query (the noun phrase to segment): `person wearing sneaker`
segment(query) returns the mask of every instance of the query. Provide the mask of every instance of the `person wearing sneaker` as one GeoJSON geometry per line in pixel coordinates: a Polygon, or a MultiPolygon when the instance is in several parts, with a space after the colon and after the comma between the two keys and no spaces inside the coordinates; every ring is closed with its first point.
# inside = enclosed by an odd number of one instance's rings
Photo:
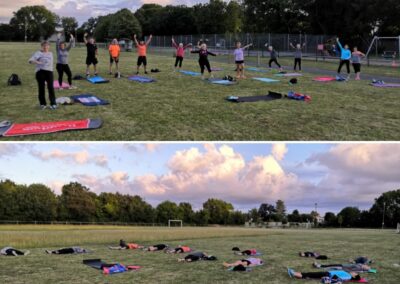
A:
{"type": "Polygon", "coordinates": [[[27,255],[31,252],[27,251],[23,252],[19,250],[15,249],[11,247],[5,247],[0,250],[0,255],[9,256],[18,256],[27,255]]]}
{"type": "Polygon", "coordinates": [[[57,56],[57,61],[56,68],[58,75],[58,80],[60,88],[61,91],[62,89],[63,76],[64,72],[67,76],[69,87],[71,89],[75,89],[72,85],[72,74],[70,68],[68,64],[69,51],[72,47],[74,43],[74,38],[71,32],[70,35],[70,40],[68,45],[66,46],[65,42],[61,42],[61,33],[58,33],[57,38],[56,46],[57,56]]]}
{"type": "Polygon", "coordinates": [[[199,41],[197,46],[198,50],[192,51],[190,52],[199,54],[199,60],[198,60],[201,72],[201,75],[203,80],[205,79],[204,74],[205,69],[207,68],[207,70],[210,76],[210,78],[213,78],[212,70],[208,59],[208,55],[215,56],[217,55],[207,50],[207,45],[204,43],[202,43],[199,41]]]}
{"type": "Polygon", "coordinates": [[[367,272],[372,271],[370,266],[369,266],[365,264],[357,263],[337,264],[321,264],[317,262],[314,262],[313,265],[316,268],[335,269],[342,270],[350,272],[367,272]]]}
{"type": "Polygon", "coordinates": [[[109,75],[113,74],[112,73],[112,66],[115,61],[116,69],[116,77],[120,78],[119,66],[120,48],[118,41],[116,38],[114,38],[111,43],[109,47],[110,60],[109,71],[109,75]]]}
{"type": "Polygon", "coordinates": [[[97,61],[98,50],[97,46],[93,37],[87,38],[89,34],[85,33],[84,36],[84,41],[87,48],[86,67],[87,65],[86,72],[86,77],[90,77],[90,65],[94,64],[93,65],[94,71],[94,75],[97,76],[97,69],[98,59],[97,61]]]}
{"type": "Polygon", "coordinates": [[[41,109],[45,109],[47,105],[45,94],[45,88],[46,82],[48,90],[50,103],[51,107],[56,107],[56,101],[53,82],[54,82],[53,69],[53,55],[50,49],[50,45],[48,41],[43,41],[41,44],[41,50],[35,52],[28,62],[31,64],[35,64],[35,68],[36,78],[38,85],[38,97],[41,109]]]}
{"type": "Polygon", "coordinates": [[[147,65],[147,49],[152,39],[152,35],[151,34],[146,42],[143,40],[138,41],[137,38],[136,33],[134,36],[134,40],[137,50],[138,54],[137,65],[137,70],[136,74],[139,74],[139,69],[142,64],[143,64],[144,68],[144,73],[147,74],[148,74],[147,69],[146,71],[147,65]]]}
{"type": "Polygon", "coordinates": [[[342,270],[334,270],[319,272],[297,272],[292,269],[288,268],[287,270],[288,274],[291,278],[304,279],[321,279],[325,277],[329,277],[329,279],[339,279],[342,281],[356,281],[361,279],[361,276],[357,273],[353,272],[349,272],[342,270]]]}

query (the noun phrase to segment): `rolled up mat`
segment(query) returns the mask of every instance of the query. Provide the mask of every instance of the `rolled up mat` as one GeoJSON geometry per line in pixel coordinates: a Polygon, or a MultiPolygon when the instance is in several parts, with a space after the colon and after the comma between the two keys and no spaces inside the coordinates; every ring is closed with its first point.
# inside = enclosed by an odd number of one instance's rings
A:
{"type": "Polygon", "coordinates": [[[370,85],[375,87],[386,88],[400,88],[400,84],[392,83],[383,83],[385,84],[377,83],[371,83],[370,85]]]}
{"type": "Polygon", "coordinates": [[[283,95],[279,93],[271,92],[270,91],[268,95],[257,96],[241,97],[239,97],[231,96],[227,98],[228,101],[233,102],[241,103],[242,102],[252,102],[267,101],[271,101],[284,98],[283,97],[283,95]]]}
{"type": "Polygon", "coordinates": [[[336,78],[335,77],[331,77],[327,76],[328,77],[316,77],[312,80],[314,81],[319,82],[329,82],[336,81],[336,78]]]}
{"type": "Polygon", "coordinates": [[[254,77],[251,79],[259,81],[266,83],[274,83],[279,82],[281,81],[269,78],[254,77]]]}

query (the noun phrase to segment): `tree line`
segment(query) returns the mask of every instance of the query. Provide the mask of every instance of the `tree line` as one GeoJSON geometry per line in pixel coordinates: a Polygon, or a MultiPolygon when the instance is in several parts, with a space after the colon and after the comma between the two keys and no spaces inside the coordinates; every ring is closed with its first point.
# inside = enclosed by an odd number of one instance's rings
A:
{"type": "Polygon", "coordinates": [[[0,24],[0,40],[23,40],[26,34],[28,40],[37,40],[42,37],[47,38],[53,33],[56,26],[63,26],[65,31],[73,33],[81,40],[85,32],[92,33],[99,42],[109,38],[131,38],[133,33],[141,35],[171,35],[245,33],[277,33],[338,35],[345,41],[360,45],[369,42],[374,35],[387,36],[396,36],[400,34],[400,18],[398,14],[400,7],[400,0],[354,0],[350,2],[346,0],[262,0],[235,0],[229,1],[211,0],[207,3],[195,5],[191,7],[183,5],[174,6],[170,5],[164,6],[156,4],[145,4],[136,11],[124,9],[112,14],[90,18],[79,27],[76,19],[72,17],[60,17],[43,6],[26,6],[15,12],[9,24],[0,24]]]}
{"type": "MultiPolygon", "coordinates": [[[[163,201],[155,207],[145,201],[141,196],[116,193],[104,193],[96,194],[82,184],[73,182],[63,185],[60,195],[56,195],[50,188],[42,184],[21,185],[9,180],[0,181],[0,220],[29,221],[110,222],[141,223],[159,223],[166,224],[171,219],[179,219],[188,225],[206,225],[210,224],[229,225],[243,225],[246,221],[255,223],[275,221],[284,223],[291,222],[299,223],[308,222],[314,222],[319,214],[314,211],[308,214],[300,214],[299,210],[294,210],[291,214],[287,214],[284,201],[279,200],[274,204],[262,203],[259,208],[254,208],[245,213],[235,209],[231,203],[218,199],[211,198],[204,202],[201,209],[195,211],[189,202],[176,203],[171,201],[163,201]]],[[[385,219],[385,227],[395,227],[400,220],[400,189],[384,193],[376,199],[370,210],[361,211],[355,207],[347,207],[341,210],[337,215],[331,212],[325,214],[325,222],[321,225],[332,227],[381,227],[383,215],[385,219]]]]}

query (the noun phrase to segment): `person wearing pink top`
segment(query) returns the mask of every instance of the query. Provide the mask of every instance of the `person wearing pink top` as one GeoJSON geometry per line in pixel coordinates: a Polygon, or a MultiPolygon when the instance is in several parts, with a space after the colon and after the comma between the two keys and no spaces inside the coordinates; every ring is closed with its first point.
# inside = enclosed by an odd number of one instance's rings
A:
{"type": "Polygon", "coordinates": [[[182,66],[182,63],[184,58],[185,52],[186,49],[192,46],[192,44],[190,43],[184,46],[183,43],[179,43],[179,46],[175,41],[173,37],[172,40],[172,45],[176,48],[176,52],[175,69],[178,67],[179,64],[179,70],[182,66]]]}
{"type": "Polygon", "coordinates": [[[241,46],[241,42],[237,42],[236,45],[236,49],[235,49],[233,54],[235,58],[235,60],[237,75],[236,77],[239,79],[240,78],[245,78],[244,71],[244,50],[252,46],[252,44],[247,45],[243,47],[241,46]]]}

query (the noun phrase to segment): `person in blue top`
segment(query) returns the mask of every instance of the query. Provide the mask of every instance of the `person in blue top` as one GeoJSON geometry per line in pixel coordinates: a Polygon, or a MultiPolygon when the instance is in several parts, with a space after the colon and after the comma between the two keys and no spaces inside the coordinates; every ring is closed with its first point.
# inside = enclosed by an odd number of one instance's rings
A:
{"type": "Polygon", "coordinates": [[[352,56],[352,54],[347,44],[343,47],[341,43],[340,42],[339,38],[337,38],[337,43],[340,49],[341,53],[341,55],[340,62],[338,70],[338,76],[341,72],[341,68],[342,70],[343,65],[346,65],[348,76],[348,80],[350,76],[350,60],[352,56]]]}
{"type": "Polygon", "coordinates": [[[327,278],[332,279],[340,280],[344,282],[349,281],[354,281],[361,280],[361,276],[357,273],[353,272],[349,272],[342,270],[332,270],[317,272],[297,272],[292,269],[288,268],[288,273],[291,278],[304,279],[321,279],[325,277],[329,277],[327,278]]]}

